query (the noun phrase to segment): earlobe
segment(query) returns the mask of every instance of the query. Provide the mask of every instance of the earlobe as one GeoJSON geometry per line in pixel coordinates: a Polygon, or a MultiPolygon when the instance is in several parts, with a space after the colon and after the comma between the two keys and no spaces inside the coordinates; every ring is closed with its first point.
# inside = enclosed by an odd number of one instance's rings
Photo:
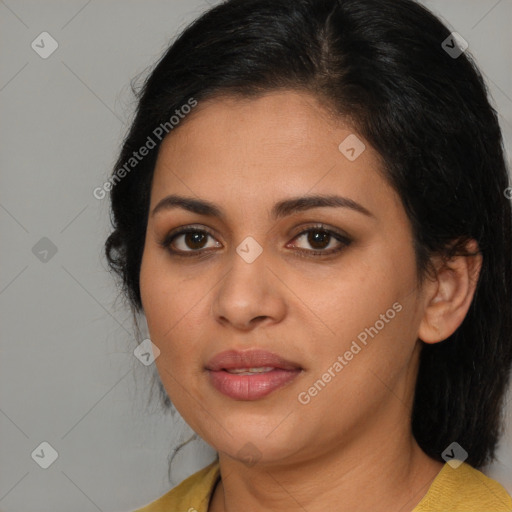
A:
{"type": "Polygon", "coordinates": [[[425,300],[423,317],[419,327],[418,338],[426,343],[433,344],[444,340],[451,336],[462,323],[468,311],[474,296],[482,264],[482,255],[478,251],[478,243],[474,240],[470,240],[466,245],[466,249],[469,255],[459,255],[447,260],[439,258],[434,263],[436,270],[435,278],[425,283],[425,300]]]}

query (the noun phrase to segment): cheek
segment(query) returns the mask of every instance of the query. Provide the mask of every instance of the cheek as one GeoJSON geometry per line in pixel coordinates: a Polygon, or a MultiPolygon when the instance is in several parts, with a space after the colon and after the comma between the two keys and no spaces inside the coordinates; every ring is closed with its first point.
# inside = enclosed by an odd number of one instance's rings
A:
{"type": "Polygon", "coordinates": [[[140,277],[140,289],[142,303],[149,327],[152,332],[160,337],[172,327],[180,317],[180,312],[190,308],[188,295],[190,290],[183,282],[183,277],[173,270],[165,256],[165,251],[146,245],[141,262],[140,277]]]}
{"type": "Polygon", "coordinates": [[[176,284],[169,273],[164,271],[160,257],[154,249],[146,248],[143,254],[140,273],[140,288],[142,305],[147,322],[151,340],[158,346],[161,351],[161,355],[158,359],[164,359],[168,344],[163,341],[173,333],[173,323],[175,323],[179,313],[178,309],[181,302],[175,299],[178,294],[176,284]]]}
{"type": "Polygon", "coordinates": [[[163,311],[169,306],[165,303],[166,297],[164,292],[167,286],[165,277],[161,272],[159,266],[152,255],[151,251],[145,250],[143,254],[139,279],[141,298],[143,308],[147,321],[150,332],[153,337],[160,328],[161,319],[163,316],[163,311]]]}
{"type": "MultiPolygon", "coordinates": [[[[384,247],[381,251],[375,251],[370,258],[358,261],[342,272],[337,280],[330,280],[328,286],[322,286],[322,294],[308,292],[312,302],[312,310],[317,311],[325,326],[324,343],[315,345],[315,353],[323,363],[351,350],[360,351],[355,358],[361,363],[368,363],[377,368],[386,361],[395,360],[393,364],[400,365],[401,360],[406,361],[409,353],[414,347],[416,322],[416,278],[414,258],[408,255],[398,262],[391,257],[384,247]]],[[[307,293],[308,286],[303,286],[303,293],[307,293]]]]}
{"type": "MultiPolygon", "coordinates": [[[[201,335],[205,325],[206,291],[210,288],[201,286],[181,271],[173,271],[169,264],[161,255],[159,250],[149,249],[144,252],[141,264],[140,279],[141,298],[151,340],[160,350],[160,355],[156,361],[159,370],[164,367],[173,372],[182,372],[181,368],[190,368],[189,360],[197,357],[201,335]]],[[[161,378],[166,379],[163,373],[161,378]]]]}

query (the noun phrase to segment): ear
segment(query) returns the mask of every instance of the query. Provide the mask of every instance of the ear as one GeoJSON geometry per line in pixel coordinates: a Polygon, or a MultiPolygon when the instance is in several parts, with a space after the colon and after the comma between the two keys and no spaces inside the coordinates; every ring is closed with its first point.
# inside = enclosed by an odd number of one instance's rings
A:
{"type": "Polygon", "coordinates": [[[426,279],[424,287],[424,314],[419,327],[418,338],[426,343],[433,344],[444,340],[454,333],[463,321],[468,311],[473,298],[480,273],[483,259],[476,241],[472,239],[466,245],[466,249],[470,256],[456,256],[448,260],[438,257],[431,259],[436,269],[436,276],[432,279],[426,279]]]}

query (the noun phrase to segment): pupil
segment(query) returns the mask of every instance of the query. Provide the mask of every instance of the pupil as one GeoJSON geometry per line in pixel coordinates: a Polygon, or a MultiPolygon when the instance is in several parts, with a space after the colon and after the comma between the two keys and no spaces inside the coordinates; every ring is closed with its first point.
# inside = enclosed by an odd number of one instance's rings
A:
{"type": "Polygon", "coordinates": [[[202,233],[187,233],[186,236],[185,241],[188,247],[194,249],[201,248],[206,238],[206,236],[202,233]]]}
{"type": "Polygon", "coordinates": [[[323,231],[314,231],[309,233],[308,237],[308,241],[310,245],[318,249],[328,247],[330,235],[323,231]]]}

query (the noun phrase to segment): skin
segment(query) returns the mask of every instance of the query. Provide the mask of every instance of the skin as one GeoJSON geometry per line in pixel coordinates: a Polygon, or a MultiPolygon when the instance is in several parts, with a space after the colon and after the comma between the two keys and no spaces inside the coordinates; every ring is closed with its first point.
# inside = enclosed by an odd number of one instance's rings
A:
{"type": "MultiPolygon", "coordinates": [[[[161,351],[156,363],[162,382],[175,406],[190,426],[218,451],[222,480],[215,488],[208,511],[326,511],[334,508],[353,511],[410,511],[420,501],[443,466],[420,450],[411,433],[410,417],[421,345],[445,340],[461,323],[470,305],[481,259],[459,257],[447,262],[433,258],[437,274],[421,283],[417,275],[411,227],[399,197],[382,176],[379,154],[359,136],[367,147],[355,161],[349,161],[337,147],[355,128],[333,120],[314,97],[302,92],[281,91],[250,99],[220,98],[202,103],[165,139],[160,149],[151,190],[150,211],[170,193],[214,202],[223,213],[223,218],[202,215],[179,208],[163,209],[149,217],[140,276],[141,296],[151,338],[161,351]],[[250,348],[266,349],[300,365],[304,370],[290,383],[257,401],[232,400],[211,386],[205,366],[212,356],[228,349],[244,350],[250,348]],[[373,325],[397,301],[403,308],[306,406],[298,402],[298,394],[308,390],[350,347],[364,329],[373,325]],[[319,207],[272,220],[268,214],[275,203],[289,197],[312,195],[342,195],[364,206],[372,215],[365,215],[349,208],[319,207]],[[207,257],[177,257],[159,243],[172,229],[190,225],[213,232],[199,247],[207,257]],[[326,249],[311,244],[303,231],[318,223],[349,235],[351,243],[344,246],[331,237],[326,249]],[[246,263],[235,250],[248,235],[254,238],[264,250],[253,263],[246,263]],[[255,446],[255,464],[246,464],[239,452],[248,442],[255,446]],[[338,254],[312,257],[305,252],[343,247],[338,254]]],[[[196,246],[182,235],[173,242],[174,248],[192,252],[196,246]]]]}

